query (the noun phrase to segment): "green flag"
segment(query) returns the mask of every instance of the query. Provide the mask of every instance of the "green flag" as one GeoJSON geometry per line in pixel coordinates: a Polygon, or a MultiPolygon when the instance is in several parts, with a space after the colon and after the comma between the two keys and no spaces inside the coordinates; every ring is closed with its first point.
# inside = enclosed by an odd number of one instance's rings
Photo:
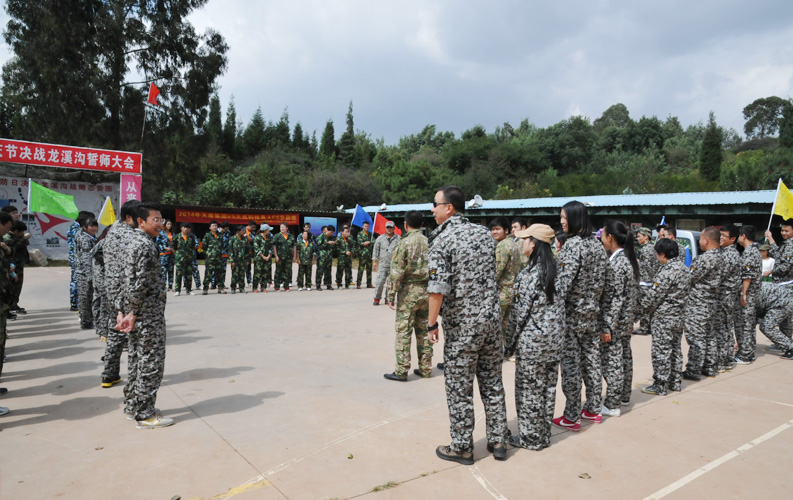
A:
{"type": "Polygon", "coordinates": [[[55,215],[62,215],[74,220],[78,217],[79,211],[75,205],[73,196],[60,193],[46,188],[30,180],[29,186],[28,213],[36,212],[55,215]]]}

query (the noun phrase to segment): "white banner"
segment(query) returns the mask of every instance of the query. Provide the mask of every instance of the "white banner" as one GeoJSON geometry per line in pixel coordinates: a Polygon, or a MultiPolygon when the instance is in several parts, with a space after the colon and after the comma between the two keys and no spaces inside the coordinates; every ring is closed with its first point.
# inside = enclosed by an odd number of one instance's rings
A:
{"type": "MultiPolygon", "coordinates": [[[[68,260],[68,247],[66,236],[69,228],[74,221],[61,216],[37,213],[27,214],[28,178],[0,176],[0,206],[14,205],[22,215],[20,219],[26,224],[31,237],[29,249],[39,249],[49,259],[68,260]]],[[[37,178],[33,178],[34,182],[60,193],[72,195],[78,209],[90,211],[98,217],[106,196],[110,195],[114,207],[119,207],[119,183],[102,183],[96,184],[74,181],[59,181],[37,178]]],[[[100,231],[104,228],[100,224],[100,231]]]]}

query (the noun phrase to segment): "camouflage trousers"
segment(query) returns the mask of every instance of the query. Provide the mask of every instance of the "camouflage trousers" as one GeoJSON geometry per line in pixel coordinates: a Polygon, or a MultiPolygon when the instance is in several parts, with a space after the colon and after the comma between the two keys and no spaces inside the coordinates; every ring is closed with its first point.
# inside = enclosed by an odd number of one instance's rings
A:
{"type": "Polygon", "coordinates": [[[76,276],[76,264],[74,252],[71,249],[69,252],[69,259],[71,271],[69,288],[70,290],[70,306],[73,308],[78,308],[79,304],[78,295],[78,288],[76,276]]]}
{"type": "Polygon", "coordinates": [[[280,259],[280,261],[276,262],[274,286],[276,290],[280,288],[282,283],[285,289],[291,287],[292,277],[292,259],[280,259]]]}
{"type": "Polygon", "coordinates": [[[601,413],[602,399],[602,376],[600,352],[600,337],[596,327],[596,317],[568,314],[566,321],[566,328],[563,347],[561,365],[562,386],[566,401],[564,415],[566,419],[575,422],[580,419],[582,407],[581,399],[582,381],[586,388],[586,400],[583,405],[583,409],[591,413],[597,414],[601,413]]]}
{"type": "Polygon", "coordinates": [[[268,284],[272,282],[272,260],[265,261],[258,255],[254,263],[254,270],[252,284],[253,289],[256,290],[257,288],[266,289],[268,284]]]}
{"type": "Polygon", "coordinates": [[[244,262],[240,263],[231,263],[231,285],[230,285],[232,292],[238,288],[240,291],[244,291],[245,283],[245,263],[244,262]]]}
{"type": "Polygon", "coordinates": [[[700,375],[706,364],[706,355],[709,351],[709,344],[711,353],[715,352],[715,342],[713,328],[713,323],[715,300],[706,298],[702,299],[694,297],[690,297],[685,310],[686,325],[685,330],[686,341],[689,345],[687,371],[692,374],[700,375]]]}
{"type": "Polygon", "coordinates": [[[346,257],[339,257],[337,262],[336,275],[336,283],[339,288],[343,285],[348,287],[352,280],[352,263],[350,257],[344,256],[346,257]]]}
{"type": "Polygon", "coordinates": [[[510,314],[514,293],[512,287],[507,289],[501,289],[499,292],[499,299],[501,315],[501,327],[502,349],[504,349],[506,345],[506,332],[510,314]]]}
{"type": "Polygon", "coordinates": [[[779,309],[771,309],[762,317],[758,317],[758,321],[760,330],[764,335],[776,345],[780,347],[785,351],[793,348],[793,341],[790,336],[793,335],[793,319],[791,316],[791,311],[786,311],[779,309]]]}
{"type": "Polygon", "coordinates": [[[475,418],[473,399],[473,383],[476,376],[485,412],[487,442],[493,444],[504,443],[507,438],[506,407],[502,375],[503,353],[501,347],[499,323],[484,326],[470,325],[459,325],[452,329],[444,327],[444,370],[445,386],[450,420],[451,450],[464,453],[473,451],[473,433],[475,418]]]}
{"type": "Polygon", "coordinates": [[[415,332],[418,365],[423,377],[429,377],[432,369],[432,363],[433,347],[429,340],[427,328],[428,312],[429,305],[426,285],[415,285],[405,284],[397,294],[397,300],[395,329],[396,333],[395,344],[396,363],[394,373],[401,377],[406,377],[411,365],[411,340],[415,332]]]}
{"type": "MultiPolygon", "coordinates": [[[[225,283],[222,279],[222,260],[219,256],[215,258],[207,258],[205,262],[205,271],[204,275],[203,286],[205,289],[209,289],[213,281],[219,289],[225,288],[225,283]]],[[[232,281],[233,279],[233,270],[232,272],[232,281]]]]}
{"type": "Polygon", "coordinates": [[[315,284],[318,290],[323,284],[327,287],[332,286],[332,257],[328,256],[324,257],[318,257],[315,275],[315,284]]]}
{"type": "Polygon", "coordinates": [[[716,308],[717,312],[714,329],[716,337],[717,351],[717,366],[725,367],[731,364],[734,358],[735,326],[735,310],[737,303],[737,296],[733,293],[722,293],[716,308]]]}
{"type": "MultiPolygon", "coordinates": [[[[221,273],[221,282],[225,284],[226,280],[227,272],[228,257],[222,257],[221,260],[222,264],[221,273]]],[[[212,286],[216,286],[216,283],[213,279],[212,284],[212,286]]]]}
{"type": "Polygon", "coordinates": [[[524,449],[539,450],[550,446],[551,429],[556,397],[556,390],[559,366],[559,361],[540,361],[526,357],[521,351],[521,343],[518,342],[516,355],[515,394],[515,402],[518,418],[518,427],[520,444],[524,449]]]}
{"type": "Polygon", "coordinates": [[[107,337],[108,329],[108,319],[111,311],[110,305],[106,297],[106,291],[105,286],[104,273],[100,271],[101,266],[95,263],[93,275],[94,291],[93,312],[95,328],[97,335],[107,337]]]}
{"type": "Polygon", "coordinates": [[[175,281],[174,290],[180,293],[182,286],[183,281],[185,288],[188,293],[192,290],[191,269],[191,263],[188,259],[182,260],[177,258],[175,266],[175,281]]]}
{"type": "Polygon", "coordinates": [[[196,258],[194,258],[192,262],[192,274],[195,284],[196,289],[201,287],[201,281],[200,277],[198,264],[196,258]]]}
{"type": "Polygon", "coordinates": [[[174,274],[175,260],[173,254],[169,254],[167,255],[160,255],[160,263],[162,270],[162,274],[163,282],[168,289],[173,287],[174,274]]]}
{"type": "Polygon", "coordinates": [[[12,308],[16,308],[19,304],[19,300],[22,288],[24,281],[24,266],[20,265],[17,265],[15,271],[17,275],[17,281],[9,283],[9,303],[12,308]]]}
{"type": "Polygon", "coordinates": [[[311,283],[312,269],[313,265],[310,261],[308,264],[299,264],[298,267],[297,286],[300,288],[311,287],[311,283]]]}
{"type": "Polygon", "coordinates": [[[81,326],[86,327],[92,327],[94,322],[93,307],[94,292],[92,276],[88,274],[77,274],[78,290],[78,307],[81,326]]]}
{"type": "Polygon", "coordinates": [[[107,341],[105,347],[105,351],[102,358],[103,364],[103,369],[102,376],[115,380],[120,375],[120,362],[124,347],[128,344],[129,337],[127,333],[117,331],[113,327],[116,323],[116,318],[114,314],[108,321],[107,341]]]}
{"type": "Polygon", "coordinates": [[[633,372],[633,359],[631,343],[633,326],[632,324],[620,335],[619,339],[622,345],[622,355],[623,381],[621,401],[629,401],[632,392],[633,372]]]}
{"type": "Polygon", "coordinates": [[[124,412],[138,420],[147,420],[155,415],[155,405],[157,394],[164,372],[166,334],[164,310],[158,311],[138,317],[135,328],[129,333],[128,379],[124,389],[124,412]]]}
{"type": "Polygon", "coordinates": [[[622,343],[615,333],[609,343],[601,342],[600,347],[602,373],[606,384],[606,394],[603,400],[603,406],[612,409],[616,409],[620,407],[623,389],[624,375],[622,360],[622,343]]]}
{"type": "Polygon", "coordinates": [[[683,366],[683,358],[681,345],[683,332],[683,318],[663,318],[653,317],[651,321],[651,333],[652,337],[651,352],[651,357],[653,369],[653,378],[656,384],[675,390],[679,390],[681,386],[681,377],[683,366]]]}
{"type": "Polygon", "coordinates": [[[736,340],[738,344],[738,351],[734,356],[744,361],[750,362],[756,359],[755,351],[756,343],[756,299],[753,295],[747,294],[747,306],[744,307],[739,304],[736,310],[735,328],[736,334],[736,340]]]}
{"type": "Polygon", "coordinates": [[[252,283],[252,267],[253,261],[252,256],[249,256],[245,261],[245,274],[247,281],[247,282],[250,286],[252,283]]]}
{"type": "Polygon", "coordinates": [[[390,262],[388,266],[379,265],[375,279],[375,299],[380,300],[383,294],[383,291],[388,280],[390,272],[390,262]]]}
{"type": "Polygon", "coordinates": [[[0,375],[2,375],[3,368],[4,364],[6,343],[7,337],[7,316],[9,308],[8,304],[0,303],[0,375]]]}
{"type": "Polygon", "coordinates": [[[362,281],[364,273],[366,274],[366,281],[367,285],[372,285],[372,258],[371,257],[367,258],[359,258],[356,283],[359,287],[364,283],[362,281]]]}

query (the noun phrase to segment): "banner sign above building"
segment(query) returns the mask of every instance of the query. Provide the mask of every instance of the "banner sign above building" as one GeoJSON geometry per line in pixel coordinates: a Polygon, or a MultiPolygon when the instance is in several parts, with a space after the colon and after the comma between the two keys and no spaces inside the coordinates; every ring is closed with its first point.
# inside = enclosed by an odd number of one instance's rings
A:
{"type": "Polygon", "coordinates": [[[28,165],[122,173],[127,174],[141,174],[142,155],[138,153],[40,143],[13,140],[0,138],[0,162],[7,162],[24,164],[28,165]]]}
{"type": "Polygon", "coordinates": [[[252,220],[259,224],[266,223],[276,227],[283,222],[289,225],[299,225],[299,214],[295,213],[287,214],[262,214],[240,213],[230,213],[206,211],[182,209],[177,208],[175,218],[177,222],[208,223],[214,220],[220,223],[225,222],[232,224],[246,224],[252,220]]]}

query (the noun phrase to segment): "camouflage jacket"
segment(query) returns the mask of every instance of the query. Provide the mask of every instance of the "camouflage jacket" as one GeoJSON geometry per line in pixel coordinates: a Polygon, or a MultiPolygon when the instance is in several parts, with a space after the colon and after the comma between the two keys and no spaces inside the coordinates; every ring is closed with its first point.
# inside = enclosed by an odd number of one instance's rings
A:
{"type": "Polygon", "coordinates": [[[194,256],[194,252],[198,244],[195,234],[189,233],[186,238],[180,233],[173,238],[173,247],[176,257],[185,260],[192,261],[194,256]]]}
{"type": "Polygon", "coordinates": [[[316,241],[318,252],[318,258],[324,261],[324,260],[332,258],[332,253],[335,245],[330,245],[328,237],[323,233],[317,237],[316,241]]]}
{"type": "Polygon", "coordinates": [[[684,311],[690,288],[691,274],[684,264],[676,260],[671,260],[661,266],[655,277],[652,286],[642,286],[640,295],[642,309],[655,320],[663,321],[671,327],[681,328],[684,321],[684,311]]]}
{"type": "Polygon", "coordinates": [[[710,300],[714,299],[718,295],[721,278],[721,272],[722,260],[718,249],[711,249],[697,256],[692,262],[690,267],[691,277],[691,287],[689,295],[691,299],[710,300]]]}
{"type": "Polygon", "coordinates": [[[678,239],[673,240],[677,243],[679,254],[674,260],[677,260],[685,265],[686,257],[686,246],[682,244],[678,239]]]}
{"type": "Polygon", "coordinates": [[[773,283],[763,282],[755,304],[757,316],[764,317],[770,310],[777,309],[783,312],[784,316],[789,316],[793,315],[793,292],[785,287],[777,285],[773,283]]]}
{"type": "Polygon", "coordinates": [[[528,356],[529,360],[541,362],[551,362],[560,360],[565,328],[565,311],[564,300],[557,294],[553,302],[549,302],[540,280],[538,266],[525,267],[517,276],[514,285],[514,295],[506,332],[506,352],[520,352],[521,357],[528,356]]]}
{"type": "Polygon", "coordinates": [[[418,230],[412,230],[406,233],[393,253],[390,268],[388,287],[386,297],[389,302],[393,302],[402,285],[419,285],[426,288],[428,281],[428,245],[427,238],[418,230]]]}
{"type": "Polygon", "coordinates": [[[588,321],[595,322],[598,316],[601,296],[605,285],[607,258],[605,250],[600,241],[593,237],[582,238],[578,234],[567,239],[559,254],[560,272],[558,281],[560,285],[557,291],[565,299],[567,319],[577,318],[581,321],[588,321]]]}
{"type": "Polygon", "coordinates": [[[78,223],[74,222],[67,231],[66,235],[66,239],[70,255],[74,255],[75,249],[75,238],[79,233],[82,229],[78,223]]]}
{"type": "Polygon", "coordinates": [[[508,236],[496,244],[496,277],[499,290],[502,291],[509,290],[509,296],[511,294],[516,277],[523,267],[521,260],[521,251],[517,243],[508,236]]]}
{"type": "Polygon", "coordinates": [[[153,240],[142,230],[134,229],[122,257],[125,267],[123,275],[122,300],[122,306],[121,311],[126,314],[130,313],[140,317],[155,317],[164,313],[166,298],[165,286],[162,279],[162,271],[159,259],[159,253],[153,240]]]}
{"type": "Polygon", "coordinates": [[[107,297],[113,300],[114,309],[110,320],[115,319],[115,313],[122,311],[122,275],[124,268],[128,263],[123,260],[127,245],[129,244],[133,236],[134,229],[129,225],[122,221],[116,221],[107,232],[103,249],[104,261],[105,291],[107,297]]]}
{"type": "Polygon", "coordinates": [[[379,236],[375,241],[373,251],[373,260],[378,261],[378,268],[387,269],[390,264],[393,252],[396,248],[400,241],[401,237],[395,234],[389,239],[387,235],[384,234],[379,236]]]}
{"type": "Polygon", "coordinates": [[[273,236],[273,246],[280,260],[290,261],[292,260],[295,247],[295,239],[289,232],[285,239],[283,234],[280,233],[273,236]]]}
{"type": "Polygon", "coordinates": [[[223,239],[221,234],[214,235],[212,232],[207,232],[202,239],[202,244],[206,259],[221,259],[223,252],[223,239]]]}
{"type": "Polygon", "coordinates": [[[4,304],[8,305],[10,288],[10,263],[4,251],[0,251],[0,304],[4,304]]]}
{"type": "Polygon", "coordinates": [[[223,243],[222,252],[222,256],[227,259],[230,246],[230,240],[232,236],[230,229],[222,232],[223,243]]]}
{"type": "Polygon", "coordinates": [[[772,275],[774,282],[784,282],[793,280],[793,237],[784,241],[781,246],[773,244],[768,254],[775,259],[772,275]]]}
{"type": "Polygon", "coordinates": [[[652,282],[655,274],[660,267],[660,263],[657,259],[657,255],[654,246],[654,242],[650,241],[642,247],[639,255],[640,269],[640,280],[644,282],[652,282]]]}
{"type": "Polygon", "coordinates": [[[372,260],[373,249],[374,243],[372,234],[361,230],[358,234],[356,238],[356,246],[357,252],[359,259],[366,260],[372,260]],[[369,241],[369,245],[364,246],[363,244],[369,241]]]}
{"type": "Polygon", "coordinates": [[[315,253],[315,249],[314,244],[310,241],[306,242],[301,238],[297,246],[297,252],[299,260],[302,265],[312,264],[315,253]]]}
{"type": "Polygon", "coordinates": [[[600,304],[600,312],[598,318],[599,332],[611,334],[614,342],[614,337],[631,333],[637,311],[638,297],[638,282],[635,277],[633,267],[621,248],[613,253],[609,259],[606,269],[606,276],[604,289],[600,304]]]}
{"type": "Polygon", "coordinates": [[[475,334],[500,328],[501,320],[498,289],[495,272],[495,251],[496,243],[486,227],[472,223],[460,214],[454,214],[431,233],[429,240],[428,294],[443,294],[441,310],[445,335],[451,330],[467,337],[475,334]]]}
{"type": "Polygon", "coordinates": [[[235,235],[230,239],[229,248],[229,263],[243,265],[247,257],[247,240],[245,236],[241,238],[235,235]]]}
{"type": "Polygon", "coordinates": [[[263,233],[259,233],[254,239],[254,254],[255,258],[261,260],[265,260],[262,258],[272,257],[273,240],[273,236],[269,235],[265,236],[263,233]]]}
{"type": "MultiPolygon", "coordinates": [[[[761,289],[762,275],[762,259],[756,243],[744,249],[742,256],[743,260],[741,274],[741,280],[752,279],[747,292],[747,296],[757,297],[761,289]]],[[[776,262],[775,267],[776,270],[776,262]]]]}
{"type": "Polygon", "coordinates": [[[732,295],[737,296],[741,287],[741,280],[740,276],[742,264],[742,259],[734,244],[729,246],[721,249],[722,264],[721,269],[720,294],[725,295],[732,295]]]}
{"type": "Polygon", "coordinates": [[[75,264],[76,262],[75,273],[88,277],[92,276],[92,271],[91,252],[97,240],[85,231],[81,230],[75,238],[75,264]]]}
{"type": "Polygon", "coordinates": [[[165,250],[168,248],[173,248],[173,244],[172,241],[174,237],[174,233],[167,233],[166,231],[162,230],[156,239],[156,243],[160,256],[173,255],[173,250],[165,250]]]}
{"type": "Polygon", "coordinates": [[[340,236],[336,240],[336,249],[338,252],[338,259],[351,259],[356,249],[355,239],[350,235],[346,240],[340,236]],[[346,252],[350,251],[351,255],[347,256],[346,252]]]}
{"type": "Polygon", "coordinates": [[[17,269],[24,267],[27,263],[29,255],[27,248],[29,245],[29,240],[22,235],[16,236],[8,232],[2,239],[11,250],[9,258],[10,261],[15,264],[17,269]]]}

